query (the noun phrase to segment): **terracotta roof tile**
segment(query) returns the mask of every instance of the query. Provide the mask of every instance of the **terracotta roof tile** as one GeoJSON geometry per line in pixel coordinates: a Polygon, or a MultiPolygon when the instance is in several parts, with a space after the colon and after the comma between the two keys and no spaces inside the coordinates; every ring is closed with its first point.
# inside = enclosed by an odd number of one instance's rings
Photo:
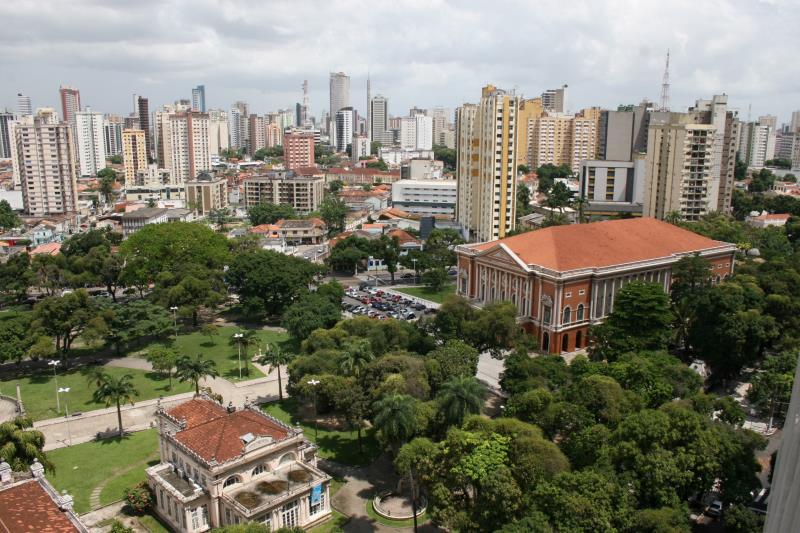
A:
{"type": "Polygon", "coordinates": [[[539,266],[558,271],[566,271],[585,268],[596,268],[648,260],[720,247],[727,244],[707,238],[685,229],[651,218],[639,218],[550,227],[529,232],[501,240],[472,245],[475,250],[486,251],[501,243],[508,247],[526,264],[539,266]]]}
{"type": "Polygon", "coordinates": [[[185,420],[187,424],[187,429],[227,415],[227,411],[219,404],[199,398],[195,398],[166,411],[167,415],[177,421],[185,420]]]}
{"type": "Polygon", "coordinates": [[[72,533],[79,531],[37,480],[33,479],[0,491],[0,533],[72,533]]]}

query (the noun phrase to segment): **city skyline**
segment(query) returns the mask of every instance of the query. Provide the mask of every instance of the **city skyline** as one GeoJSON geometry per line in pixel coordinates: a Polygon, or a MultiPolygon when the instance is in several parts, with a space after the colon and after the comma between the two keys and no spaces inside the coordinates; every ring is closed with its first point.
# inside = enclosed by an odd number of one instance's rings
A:
{"type": "Polygon", "coordinates": [[[58,86],[68,84],[81,90],[81,103],[103,113],[129,113],[132,93],[149,97],[151,110],[181,98],[191,99],[191,89],[200,83],[207,88],[207,107],[228,109],[235,100],[246,100],[256,114],[291,107],[302,100],[302,80],[309,79],[311,114],[319,119],[328,106],[329,72],[344,71],[351,79],[351,104],[365,117],[367,73],[372,80],[372,93],[387,95],[396,115],[413,106],[453,108],[474,100],[473,95],[487,82],[532,98],[548,88],[570,85],[570,111],[593,105],[614,109],[619,104],[634,104],[645,98],[658,102],[666,49],[671,51],[671,108],[684,109],[700,97],[726,92],[744,120],[752,104],[752,118],[769,113],[786,123],[800,100],[797,65],[791,59],[800,47],[777,39],[765,42],[763,35],[789,35],[796,23],[795,2],[714,2],[661,11],[660,5],[608,2],[565,6],[552,2],[483,11],[479,5],[409,4],[353,10],[352,26],[366,29],[346,34],[328,23],[345,7],[335,1],[322,7],[307,3],[268,6],[271,24],[263,28],[260,7],[235,3],[218,10],[215,2],[197,3],[177,17],[180,3],[98,4],[86,1],[68,8],[59,3],[40,2],[0,7],[8,29],[0,39],[2,70],[7,73],[0,94],[0,107],[15,108],[18,91],[31,97],[34,107],[58,107],[58,86]],[[508,32],[506,15],[513,10],[515,20],[531,20],[537,31],[508,32]],[[386,19],[391,21],[395,31],[383,31],[386,19]]]}

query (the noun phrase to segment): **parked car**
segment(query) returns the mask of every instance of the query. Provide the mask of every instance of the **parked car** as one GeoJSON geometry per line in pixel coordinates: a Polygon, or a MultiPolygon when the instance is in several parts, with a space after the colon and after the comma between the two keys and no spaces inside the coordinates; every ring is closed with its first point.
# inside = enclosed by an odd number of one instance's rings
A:
{"type": "Polygon", "coordinates": [[[415,309],[419,311],[424,311],[426,310],[426,306],[424,304],[417,302],[419,303],[414,304],[413,307],[415,309]]]}
{"type": "Polygon", "coordinates": [[[405,273],[400,276],[401,279],[410,279],[414,277],[415,276],[411,273],[405,273]]]}
{"type": "Polygon", "coordinates": [[[723,505],[720,500],[713,500],[706,510],[705,514],[711,517],[717,518],[722,515],[723,505]]]}

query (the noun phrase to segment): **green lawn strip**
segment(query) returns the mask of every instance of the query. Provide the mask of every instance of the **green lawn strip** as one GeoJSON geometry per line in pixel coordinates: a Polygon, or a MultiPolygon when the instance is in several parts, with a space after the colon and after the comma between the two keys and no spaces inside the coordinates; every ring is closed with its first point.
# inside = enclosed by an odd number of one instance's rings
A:
{"type": "Polygon", "coordinates": [[[156,516],[148,513],[137,517],[136,518],[140,525],[151,533],[172,533],[172,530],[156,516]]]}
{"type": "Polygon", "coordinates": [[[362,431],[362,451],[359,452],[356,432],[342,431],[336,431],[318,428],[316,438],[314,425],[300,420],[296,415],[297,409],[297,402],[293,399],[286,399],[282,401],[269,403],[261,406],[266,412],[284,422],[293,426],[298,425],[303,429],[306,438],[318,445],[320,456],[347,465],[361,465],[370,464],[380,453],[380,448],[373,429],[362,431]]]}
{"type": "Polygon", "coordinates": [[[123,499],[125,489],[133,486],[147,479],[145,471],[148,467],[158,463],[159,459],[159,455],[158,450],[154,450],[152,454],[144,460],[140,462],[132,464],[133,468],[121,473],[109,480],[100,493],[100,504],[106,505],[123,499]]]}
{"type": "MultiPolygon", "coordinates": [[[[94,387],[77,369],[65,372],[61,370],[57,378],[59,388],[70,388],[70,392],[60,394],[61,414],[56,411],[56,381],[51,372],[46,371],[27,377],[0,381],[0,392],[16,397],[16,386],[20,385],[21,395],[27,413],[35,420],[39,420],[63,416],[67,404],[70,413],[83,412],[107,407],[104,403],[97,403],[92,400],[94,387]]],[[[105,371],[116,376],[127,374],[133,375],[133,385],[139,394],[134,400],[139,401],[191,391],[193,386],[189,383],[181,383],[173,380],[171,390],[168,386],[168,380],[155,372],[112,367],[107,367],[105,371]]]]}
{"type": "Polygon", "coordinates": [[[442,303],[445,298],[455,292],[455,284],[449,284],[438,291],[432,291],[425,287],[413,287],[397,288],[392,290],[438,303],[442,303]]]}
{"type": "Polygon", "coordinates": [[[349,518],[338,511],[334,509],[332,509],[331,517],[325,522],[308,530],[309,533],[329,533],[342,530],[340,529],[348,522],[349,518]]]}
{"type": "MultiPolygon", "coordinates": [[[[203,335],[198,331],[192,333],[179,335],[177,339],[171,338],[164,341],[155,342],[136,350],[132,355],[145,357],[150,347],[159,344],[165,344],[171,347],[180,355],[187,355],[191,357],[202,354],[204,358],[214,360],[220,376],[230,381],[239,381],[239,370],[238,349],[236,345],[230,345],[229,342],[234,333],[241,332],[241,328],[228,326],[219,328],[219,334],[210,338],[203,335]]],[[[249,362],[258,350],[259,346],[250,346],[247,350],[247,358],[242,351],[242,365],[243,373],[242,380],[246,380],[263,377],[262,373],[249,362]],[[250,371],[250,375],[245,374],[248,367],[250,371]]],[[[287,333],[263,330],[257,330],[260,347],[263,352],[268,344],[273,342],[282,343],[288,341],[287,333]]]]}
{"type": "Polygon", "coordinates": [[[82,513],[90,511],[90,497],[92,492],[101,482],[114,477],[115,473],[124,469],[131,464],[142,463],[142,475],[147,460],[158,448],[158,432],[154,429],[134,433],[122,439],[117,438],[91,442],[54,450],[46,453],[55,466],[55,473],[47,473],[48,479],[59,492],[66,490],[74,499],[75,512],[82,513]]]}
{"type": "MultiPolygon", "coordinates": [[[[413,527],[413,519],[397,520],[387,519],[377,514],[373,507],[373,500],[369,498],[366,502],[366,511],[369,517],[382,524],[387,526],[400,528],[413,527]]],[[[424,513],[417,518],[417,524],[419,526],[427,522],[427,513],[424,513]]]]}

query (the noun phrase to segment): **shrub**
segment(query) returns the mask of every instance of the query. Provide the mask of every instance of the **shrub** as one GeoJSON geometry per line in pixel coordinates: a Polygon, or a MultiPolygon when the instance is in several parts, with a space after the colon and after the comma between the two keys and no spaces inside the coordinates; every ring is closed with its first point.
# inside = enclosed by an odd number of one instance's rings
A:
{"type": "Polygon", "coordinates": [[[124,496],[125,500],[134,512],[134,513],[139,515],[143,514],[152,506],[153,500],[153,495],[146,481],[143,481],[138,484],[125,490],[124,496]]]}

